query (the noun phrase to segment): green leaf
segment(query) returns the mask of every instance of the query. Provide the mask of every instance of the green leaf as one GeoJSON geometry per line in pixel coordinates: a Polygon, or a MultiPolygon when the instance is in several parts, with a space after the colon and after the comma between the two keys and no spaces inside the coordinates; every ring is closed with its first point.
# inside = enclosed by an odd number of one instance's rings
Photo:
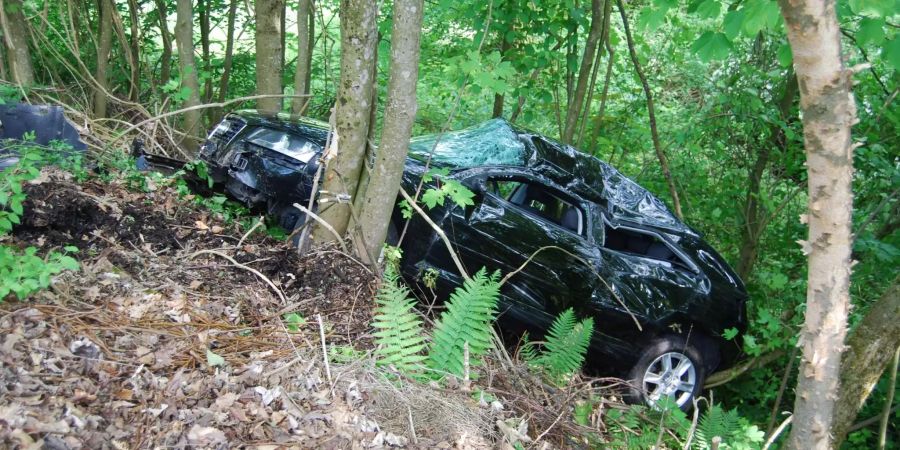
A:
{"type": "Polygon", "coordinates": [[[747,36],[754,36],[762,30],[774,28],[779,22],[781,18],[779,10],[776,1],[766,0],[749,0],[742,9],[745,13],[742,29],[747,36]]]}
{"type": "Polygon", "coordinates": [[[856,14],[858,14],[873,17],[884,17],[892,15],[894,11],[895,4],[894,0],[849,0],[850,9],[856,14]]]}
{"type": "Polygon", "coordinates": [[[777,56],[779,63],[782,67],[789,67],[792,63],[792,52],[790,46],[788,42],[783,42],[779,47],[777,51],[777,56]]]}
{"type": "Polygon", "coordinates": [[[721,3],[716,0],[697,0],[688,6],[688,12],[697,14],[700,18],[717,18],[721,11],[721,3]]]}
{"type": "Polygon", "coordinates": [[[700,36],[694,43],[691,48],[703,62],[707,62],[718,59],[724,59],[729,55],[732,47],[731,41],[727,38],[725,34],[718,32],[707,31],[700,36]]]}
{"type": "Polygon", "coordinates": [[[737,336],[738,332],[737,328],[732,327],[724,330],[722,335],[724,339],[729,340],[733,339],[737,336]]]}
{"type": "Polygon", "coordinates": [[[422,202],[430,209],[432,209],[439,205],[443,206],[444,202],[445,194],[442,190],[432,188],[427,190],[422,196],[422,202]]]}
{"type": "Polygon", "coordinates": [[[660,27],[665,21],[667,10],[663,9],[644,8],[639,14],[637,19],[636,26],[638,30],[645,31],[653,31],[660,27]]]}
{"type": "Polygon", "coordinates": [[[207,363],[209,367],[223,366],[227,363],[224,358],[208,349],[207,350],[206,355],[207,359],[207,363]]]}
{"type": "Polygon", "coordinates": [[[286,324],[286,328],[291,332],[295,332],[299,331],[299,327],[307,323],[305,318],[299,314],[295,313],[289,313],[282,316],[286,324]]]}
{"type": "Polygon", "coordinates": [[[882,50],[881,55],[882,59],[883,59],[896,70],[900,70],[900,38],[895,37],[895,38],[885,43],[882,50]]]}
{"type": "Polygon", "coordinates": [[[884,26],[886,21],[882,18],[874,18],[866,17],[861,20],[859,28],[855,36],[857,41],[861,46],[868,45],[879,45],[884,42],[885,36],[884,26]]]}

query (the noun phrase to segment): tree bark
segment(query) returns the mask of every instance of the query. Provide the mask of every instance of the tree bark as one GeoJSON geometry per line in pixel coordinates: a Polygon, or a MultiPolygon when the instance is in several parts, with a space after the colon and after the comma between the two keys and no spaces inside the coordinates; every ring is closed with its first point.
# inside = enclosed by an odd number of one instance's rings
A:
{"type": "Polygon", "coordinates": [[[604,13],[604,0],[592,0],[592,10],[591,23],[584,49],[573,96],[568,103],[566,114],[566,119],[562,137],[563,143],[574,144],[573,139],[584,102],[584,98],[591,72],[593,67],[598,45],[603,35],[604,13]]]}
{"type": "Polygon", "coordinates": [[[851,90],[851,71],[846,69],[841,55],[840,32],[833,0],[779,0],[800,89],[800,103],[807,160],[809,198],[806,219],[809,226],[809,239],[802,245],[809,258],[806,314],[798,345],[802,348],[791,433],[787,445],[795,449],[825,449],[831,446],[831,431],[838,388],[840,360],[844,342],[849,304],[849,287],[851,268],[851,248],[853,147],[851,143],[851,126],[856,123],[856,109],[851,90]]]}
{"type": "MultiPolygon", "coordinates": [[[[492,114],[493,118],[501,117],[503,115],[505,96],[503,93],[495,93],[494,98],[492,114]]],[[[501,46],[500,50],[501,56],[501,60],[506,61],[508,58],[508,53],[512,47],[512,43],[506,40],[505,33],[501,33],[501,46]]]]}
{"type": "MultiPolygon", "coordinates": [[[[212,102],[212,79],[210,75],[211,65],[210,38],[210,11],[211,5],[209,0],[198,0],[197,4],[198,6],[202,63],[203,69],[206,73],[204,84],[203,95],[201,101],[207,103],[212,102]]],[[[208,112],[211,121],[214,109],[209,109],[208,112]]]]}
{"type": "MultiPolygon", "coordinates": [[[[771,124],[769,132],[769,138],[760,145],[755,162],[748,179],[748,188],[745,203],[744,222],[741,228],[741,242],[738,263],[736,269],[739,276],[742,280],[747,280],[751,273],[758,256],[758,244],[764,230],[765,223],[759,207],[762,177],[768,165],[771,148],[778,147],[784,148],[786,145],[784,131],[778,124],[771,124]]],[[[780,119],[785,122],[789,122],[791,109],[798,92],[798,84],[793,71],[791,69],[786,80],[778,106],[780,119]]]]}
{"type": "MultiPolygon", "coordinates": [[[[183,105],[185,108],[200,105],[200,91],[194,54],[193,35],[193,21],[192,0],[177,0],[177,16],[175,32],[178,48],[181,71],[181,85],[189,90],[189,94],[183,105]]],[[[184,113],[183,131],[187,136],[181,143],[190,153],[195,153],[202,138],[201,122],[202,111],[198,109],[184,113]]]]}
{"type": "Polygon", "coordinates": [[[598,114],[594,118],[593,138],[595,142],[600,135],[601,135],[603,122],[608,96],[608,91],[611,79],[613,65],[615,56],[614,48],[609,44],[608,35],[604,39],[604,44],[607,50],[607,64],[603,87],[598,114]]]}
{"type": "MultiPolygon", "coordinates": [[[[312,47],[311,42],[313,22],[308,19],[313,16],[312,4],[312,0],[300,0],[297,13],[298,52],[294,82],[294,92],[298,95],[308,95],[310,91],[309,85],[311,66],[312,47]]],[[[309,98],[294,98],[291,102],[291,113],[296,116],[301,115],[306,108],[309,98]]]]}
{"type": "MultiPolygon", "coordinates": [[[[223,65],[223,70],[218,91],[218,102],[222,103],[226,100],[233,61],[234,38],[237,4],[237,0],[230,0],[227,19],[226,44],[223,65]]],[[[218,122],[222,119],[224,112],[222,108],[215,108],[215,115],[211,118],[210,123],[214,124],[218,122]]]]}
{"type": "Polygon", "coordinates": [[[140,35],[140,21],[139,17],[140,11],[140,7],[137,0],[128,0],[130,27],[130,50],[132,61],[130,75],[131,84],[132,88],[129,97],[130,101],[137,103],[140,95],[140,74],[141,70],[140,47],[141,36],[140,35]]]}
{"type": "Polygon", "coordinates": [[[160,62],[160,73],[159,84],[163,85],[167,84],[170,78],[171,64],[172,55],[173,51],[172,46],[172,39],[167,20],[168,16],[166,0],[155,0],[157,12],[159,17],[159,25],[162,44],[162,52],[160,62]]]}
{"type": "Polygon", "coordinates": [[[658,134],[655,113],[652,91],[651,90],[636,53],[633,39],[630,30],[626,14],[622,0],[616,0],[623,24],[630,56],[636,72],[640,80],[645,94],[648,112],[649,122],[652,142],[671,196],[676,215],[679,219],[683,219],[681,205],[673,177],[671,174],[667,158],[662,148],[658,134]]]}
{"type": "Polygon", "coordinates": [[[98,118],[103,118],[107,116],[108,98],[107,99],[108,83],[108,67],[112,44],[113,21],[112,16],[112,9],[114,6],[111,0],[100,0],[99,42],[98,47],[95,74],[94,78],[98,84],[94,94],[94,101],[93,108],[94,116],[98,118]]]}
{"type": "Polygon", "coordinates": [[[19,86],[27,87],[34,84],[34,75],[30,51],[28,46],[29,36],[28,25],[25,18],[23,1],[19,0],[0,0],[0,20],[2,20],[3,34],[3,42],[6,48],[7,60],[12,81],[19,86]]]}
{"type": "MultiPolygon", "coordinates": [[[[381,141],[360,214],[361,234],[366,248],[359,256],[377,258],[387,234],[390,220],[397,197],[417,108],[416,93],[420,47],[420,39],[423,17],[423,0],[395,0],[393,11],[391,54],[388,87],[381,141]]],[[[368,263],[376,262],[369,259],[368,263]]]]}
{"type": "Polygon", "coordinates": [[[890,361],[894,351],[900,346],[900,327],[897,322],[900,312],[900,278],[895,278],[890,287],[870,308],[860,323],[849,335],[847,342],[847,350],[841,360],[840,390],[834,409],[834,421],[831,431],[834,441],[832,448],[839,448],[856,419],[858,411],[862,407],[890,361]]]}
{"type": "MultiPolygon", "coordinates": [[[[282,43],[281,38],[282,16],[284,12],[284,0],[256,0],[255,5],[256,27],[256,72],[257,94],[263,95],[267,94],[276,95],[282,93],[282,43]]],[[[281,111],[283,102],[281,98],[266,98],[257,100],[257,107],[260,112],[274,114],[281,111]]]]}
{"type": "MultiPolygon", "coordinates": [[[[346,198],[356,193],[365,153],[374,83],[374,60],[377,38],[377,4],[368,0],[340,0],[341,47],[340,78],[338,89],[335,117],[339,146],[336,154],[327,164],[322,188],[319,199],[319,215],[342,236],[346,233],[350,219],[352,199],[346,198]],[[321,196],[322,191],[329,192],[329,197],[321,196]],[[340,202],[333,196],[345,196],[340,202]]],[[[323,243],[334,239],[330,232],[317,225],[312,232],[314,243],[323,243]]]]}

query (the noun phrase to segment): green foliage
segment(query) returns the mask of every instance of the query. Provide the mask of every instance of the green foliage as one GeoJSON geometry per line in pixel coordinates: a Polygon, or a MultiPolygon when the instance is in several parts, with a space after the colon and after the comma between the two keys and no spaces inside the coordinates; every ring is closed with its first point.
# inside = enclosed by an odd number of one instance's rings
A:
{"type": "Polygon", "coordinates": [[[488,276],[483,268],[452,293],[446,308],[435,325],[432,343],[428,355],[428,364],[434,370],[442,374],[447,373],[462,377],[464,372],[464,345],[468,343],[469,367],[475,367],[480,363],[479,358],[492,347],[492,326],[496,316],[499,293],[498,272],[488,276]]]}
{"type": "Polygon", "coordinates": [[[283,319],[285,323],[286,328],[291,332],[298,332],[300,327],[307,323],[306,319],[298,313],[288,313],[283,315],[283,319]]]}
{"type": "MultiPolygon", "coordinates": [[[[68,246],[61,252],[52,250],[42,257],[35,247],[20,248],[5,244],[0,244],[0,302],[11,294],[22,301],[35,292],[49,286],[52,276],[66,270],[79,271],[79,263],[68,254],[78,252],[76,247],[68,246]]],[[[40,176],[40,165],[49,159],[44,148],[31,143],[32,136],[26,136],[25,142],[20,144],[9,143],[4,145],[19,154],[19,161],[2,172],[0,178],[0,237],[9,234],[15,225],[20,224],[24,211],[24,203],[27,197],[24,191],[24,184],[40,176]]],[[[66,150],[57,144],[53,150],[66,150]]]]}
{"type": "Polygon", "coordinates": [[[392,264],[388,264],[385,269],[384,278],[376,296],[376,305],[372,325],[377,330],[374,334],[377,347],[375,354],[379,365],[391,366],[407,374],[413,374],[421,371],[425,357],[422,353],[426,346],[425,337],[422,328],[422,321],[414,309],[415,301],[410,298],[408,289],[400,284],[401,282],[392,264]]]}
{"type": "Polygon", "coordinates": [[[558,382],[562,382],[580,369],[584,361],[593,331],[594,322],[592,316],[577,322],[573,309],[569,308],[561,313],[554,321],[548,333],[542,354],[533,360],[535,365],[547,371],[552,379],[558,382]]]}
{"type": "Polygon", "coordinates": [[[712,438],[718,436],[723,441],[719,448],[723,450],[749,450],[758,448],[764,437],[764,433],[739,415],[737,409],[726,411],[719,405],[713,404],[705,411],[699,420],[696,432],[697,448],[702,449],[711,448],[712,438]]]}

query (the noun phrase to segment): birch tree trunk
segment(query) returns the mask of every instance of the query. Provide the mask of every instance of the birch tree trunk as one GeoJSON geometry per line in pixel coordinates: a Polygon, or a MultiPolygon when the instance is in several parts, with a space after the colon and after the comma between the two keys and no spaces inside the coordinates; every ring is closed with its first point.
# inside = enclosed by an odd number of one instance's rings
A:
{"type": "Polygon", "coordinates": [[[108,83],[108,66],[110,57],[112,42],[113,23],[112,12],[113,5],[111,0],[100,0],[100,34],[97,55],[97,60],[94,77],[98,84],[94,94],[94,102],[93,107],[94,116],[98,118],[103,118],[107,116],[108,98],[107,99],[108,83]]]}
{"type": "MultiPolygon", "coordinates": [[[[310,91],[309,83],[311,67],[312,45],[311,47],[312,25],[314,22],[309,19],[313,15],[312,6],[312,0],[299,0],[297,15],[298,53],[296,64],[296,69],[294,79],[294,91],[296,95],[308,95],[310,91]]],[[[291,113],[296,116],[301,115],[306,106],[310,98],[293,98],[291,102],[291,113]]]]}
{"type": "Polygon", "coordinates": [[[140,46],[140,6],[137,0],[128,0],[129,11],[130,37],[129,43],[132,62],[130,74],[131,85],[132,87],[129,97],[130,101],[134,102],[138,102],[140,94],[140,77],[141,69],[140,46]]]}
{"type": "Polygon", "coordinates": [[[594,64],[598,46],[603,35],[604,13],[604,0],[592,0],[592,10],[591,23],[584,49],[574,93],[568,104],[565,124],[562,136],[562,141],[569,144],[573,144],[573,138],[577,128],[578,118],[580,117],[589,78],[594,64]]]}
{"type": "Polygon", "coordinates": [[[21,86],[29,86],[35,83],[30,51],[28,45],[29,38],[27,24],[24,13],[22,0],[0,0],[0,20],[2,20],[3,34],[3,42],[5,46],[9,70],[13,82],[21,86]]]}
{"type": "MultiPolygon", "coordinates": [[[[175,32],[178,48],[182,79],[182,87],[186,87],[189,91],[189,95],[182,106],[189,107],[200,105],[200,91],[194,54],[193,35],[193,21],[192,0],[177,0],[177,18],[175,32]]],[[[183,131],[189,136],[182,141],[182,145],[191,153],[196,152],[201,138],[201,125],[202,111],[198,109],[184,113],[183,131]]]]}
{"type": "MultiPolygon", "coordinates": [[[[282,70],[283,66],[282,55],[282,17],[285,9],[283,0],[259,0],[255,1],[256,31],[256,72],[257,94],[263,95],[268,94],[273,95],[282,93],[282,70]]],[[[260,112],[272,114],[282,111],[282,98],[265,98],[257,100],[257,107],[260,112]]]]}
{"type": "Polygon", "coordinates": [[[809,200],[806,218],[809,228],[809,240],[801,244],[809,256],[807,298],[805,321],[798,343],[802,349],[792,428],[787,446],[796,449],[828,449],[831,444],[831,431],[838,388],[840,361],[846,333],[851,265],[851,248],[853,147],[851,143],[851,126],[856,123],[856,109],[851,90],[851,71],[845,68],[841,53],[840,30],[835,11],[835,0],[779,0],[793,57],[799,88],[807,163],[809,200]]]}
{"type": "Polygon", "coordinates": [[[384,121],[381,140],[374,166],[362,205],[359,220],[363,242],[356,242],[357,252],[370,263],[375,263],[368,258],[377,259],[386,236],[390,220],[397,197],[417,108],[416,92],[420,49],[420,40],[423,17],[423,0],[395,0],[393,10],[391,53],[387,97],[385,102],[384,121]],[[363,250],[359,245],[366,245],[363,250]]]}
{"type": "Polygon", "coordinates": [[[635,50],[634,42],[632,36],[622,0],[616,0],[623,24],[623,28],[625,33],[628,47],[632,62],[641,82],[645,94],[652,142],[672,199],[676,215],[679,219],[683,219],[681,205],[673,177],[671,173],[666,155],[662,148],[658,134],[653,96],[647,80],[635,50]]]}
{"type": "MultiPolygon", "coordinates": [[[[370,121],[370,109],[373,97],[375,56],[377,37],[377,3],[370,0],[340,0],[341,49],[340,78],[338,89],[335,116],[335,125],[339,143],[336,154],[327,164],[319,199],[319,216],[326,221],[342,236],[346,234],[351,214],[352,195],[356,193],[364,158],[370,121]],[[322,196],[324,190],[329,196],[322,196]]],[[[312,234],[315,244],[333,240],[334,236],[328,231],[316,225],[312,234]]]]}

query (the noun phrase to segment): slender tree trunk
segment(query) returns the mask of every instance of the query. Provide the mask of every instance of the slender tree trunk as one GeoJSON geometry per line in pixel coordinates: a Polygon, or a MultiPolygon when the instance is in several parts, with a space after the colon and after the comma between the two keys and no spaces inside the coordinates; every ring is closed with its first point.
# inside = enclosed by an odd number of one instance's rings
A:
{"type": "Polygon", "coordinates": [[[851,248],[853,147],[851,143],[851,127],[856,121],[856,109],[851,90],[851,71],[845,68],[841,53],[840,32],[833,0],[779,0],[800,89],[800,101],[807,161],[809,200],[806,220],[809,226],[809,240],[803,243],[804,251],[809,254],[807,301],[804,326],[798,339],[802,349],[791,434],[787,446],[796,449],[825,449],[830,447],[835,401],[838,391],[840,360],[844,342],[849,304],[849,287],[851,268],[851,248]]]}
{"type": "MultiPolygon", "coordinates": [[[[200,90],[194,53],[193,36],[193,14],[191,0],[177,0],[177,16],[175,32],[178,48],[181,71],[181,85],[189,90],[189,95],[182,106],[189,107],[200,105],[200,90]]],[[[183,146],[191,153],[196,152],[202,135],[201,125],[202,111],[198,109],[190,111],[184,113],[183,132],[189,136],[183,140],[183,146]]]]}
{"type": "Polygon", "coordinates": [[[0,40],[0,80],[11,81],[10,73],[7,67],[7,56],[6,45],[0,40]]]}
{"type": "Polygon", "coordinates": [[[128,79],[128,98],[130,99],[139,92],[139,68],[136,56],[132,53],[132,49],[129,40],[125,34],[125,26],[121,16],[115,5],[115,0],[109,0],[112,6],[110,9],[112,21],[112,27],[118,40],[125,61],[128,65],[130,75],[128,79]]]}
{"type": "MultiPolygon", "coordinates": [[[[310,93],[308,82],[310,78],[311,64],[311,51],[312,47],[310,44],[311,32],[310,28],[311,24],[310,17],[313,13],[312,8],[312,0],[300,0],[298,5],[297,18],[298,52],[294,82],[294,92],[298,95],[307,95],[310,93]]],[[[291,111],[293,115],[298,116],[302,114],[308,104],[309,98],[294,98],[291,102],[291,111]]]]}
{"type": "Polygon", "coordinates": [[[313,64],[312,59],[315,47],[316,38],[315,37],[315,2],[311,0],[308,31],[308,64],[309,70],[306,71],[306,82],[307,90],[310,94],[312,91],[311,83],[312,69],[313,64]]]}
{"type": "MultiPolygon", "coordinates": [[[[764,230],[764,221],[759,206],[762,177],[769,162],[770,151],[773,147],[786,147],[784,131],[779,125],[773,124],[770,128],[770,134],[768,139],[760,145],[754,165],[750,173],[748,183],[748,189],[745,202],[745,219],[741,231],[741,242],[738,263],[736,269],[739,276],[745,280],[750,276],[758,255],[758,244],[764,230]]],[[[789,122],[791,109],[798,92],[798,86],[795,74],[791,70],[787,78],[778,107],[781,119],[785,122],[789,122]]]]}
{"type": "Polygon", "coordinates": [[[619,11],[622,19],[628,47],[632,62],[641,82],[646,98],[651,136],[653,145],[672,198],[675,213],[679,219],[683,219],[681,204],[676,188],[673,176],[671,174],[667,158],[662,148],[658,134],[655,113],[652,91],[651,90],[636,53],[634,43],[628,22],[627,17],[622,0],[616,0],[619,11]]]}
{"type": "Polygon", "coordinates": [[[841,358],[840,389],[834,412],[834,422],[831,429],[831,433],[834,439],[833,448],[839,448],[856,419],[858,411],[862,407],[890,361],[894,351],[900,346],[900,327],[896,321],[900,316],[900,278],[896,278],[884,294],[870,308],[860,323],[849,335],[847,341],[847,351],[841,358]]]}
{"type": "Polygon", "coordinates": [[[584,49],[574,93],[568,103],[565,124],[562,137],[562,142],[572,144],[574,135],[577,129],[578,118],[580,117],[588,82],[594,65],[594,60],[597,53],[597,48],[603,34],[604,14],[604,0],[592,0],[591,5],[592,14],[590,27],[584,49]]]}
{"type": "Polygon", "coordinates": [[[98,47],[96,69],[94,77],[98,84],[98,88],[95,89],[93,109],[94,109],[94,116],[98,118],[103,118],[107,116],[108,96],[107,98],[108,84],[108,67],[112,44],[113,20],[111,11],[114,6],[111,0],[100,0],[99,43],[98,47]]]}
{"type": "Polygon", "coordinates": [[[133,102],[138,102],[140,94],[140,77],[141,69],[140,46],[141,39],[140,32],[140,7],[137,0],[128,0],[130,25],[130,50],[133,63],[130,68],[131,68],[130,78],[132,87],[129,98],[133,102]]]}
{"type": "MultiPolygon", "coordinates": [[[[223,72],[220,81],[218,93],[218,102],[224,102],[227,97],[228,89],[233,61],[233,55],[237,0],[230,0],[227,20],[226,43],[223,65],[223,72]]],[[[210,122],[212,125],[218,122],[222,119],[224,112],[222,108],[215,108],[215,113],[210,122]]]]}
{"type": "Polygon", "coordinates": [[[162,43],[162,52],[160,62],[160,73],[159,84],[163,85],[167,84],[170,78],[171,62],[173,50],[172,45],[172,37],[168,25],[168,14],[166,4],[166,0],[155,0],[157,12],[159,17],[159,25],[162,43]]]}
{"type": "MultiPolygon", "coordinates": [[[[210,36],[210,16],[211,2],[208,0],[199,0],[197,3],[198,7],[200,32],[201,52],[202,64],[205,75],[203,94],[201,101],[207,103],[212,102],[212,79],[210,75],[211,67],[210,36]]],[[[210,121],[214,113],[213,109],[208,109],[210,121]]]]}
{"type": "MultiPolygon", "coordinates": [[[[284,12],[284,0],[256,0],[255,5],[256,27],[256,72],[257,94],[282,94],[282,71],[283,67],[281,37],[282,16],[284,12]]],[[[257,108],[264,113],[274,114],[281,111],[283,102],[281,98],[267,98],[257,100],[257,108]]]]}
{"type": "Polygon", "coordinates": [[[593,139],[595,143],[601,134],[608,96],[608,91],[611,79],[612,71],[615,55],[615,51],[609,42],[608,35],[604,39],[604,44],[607,50],[607,64],[603,87],[598,114],[594,117],[593,139]]]}
{"type": "MultiPolygon", "coordinates": [[[[322,190],[330,193],[329,197],[319,196],[319,215],[326,221],[342,236],[346,233],[351,215],[351,200],[347,197],[356,192],[364,159],[370,120],[370,109],[372,100],[374,59],[377,37],[377,4],[368,0],[340,0],[341,52],[340,80],[338,88],[335,117],[339,144],[336,154],[327,164],[322,190]],[[345,196],[340,202],[333,196],[345,196]]],[[[328,231],[317,226],[313,232],[313,239],[317,244],[335,239],[328,231]]]]}
{"type": "MultiPolygon", "coordinates": [[[[495,93],[493,106],[492,117],[495,118],[503,116],[505,97],[504,93],[495,93]]],[[[500,51],[502,60],[504,61],[508,60],[509,55],[508,54],[512,47],[512,43],[506,40],[505,33],[501,33],[501,46],[500,51]]]]}
{"type": "Polygon", "coordinates": [[[360,215],[361,232],[366,250],[357,252],[364,257],[377,258],[384,242],[399,189],[413,124],[417,109],[416,92],[423,11],[423,0],[394,0],[390,69],[381,142],[360,215]]]}
{"type": "Polygon", "coordinates": [[[20,86],[31,86],[34,82],[34,75],[31,58],[31,54],[28,45],[29,37],[28,24],[25,19],[23,2],[19,0],[0,0],[0,18],[3,31],[3,43],[5,47],[8,65],[12,81],[20,86]]]}

